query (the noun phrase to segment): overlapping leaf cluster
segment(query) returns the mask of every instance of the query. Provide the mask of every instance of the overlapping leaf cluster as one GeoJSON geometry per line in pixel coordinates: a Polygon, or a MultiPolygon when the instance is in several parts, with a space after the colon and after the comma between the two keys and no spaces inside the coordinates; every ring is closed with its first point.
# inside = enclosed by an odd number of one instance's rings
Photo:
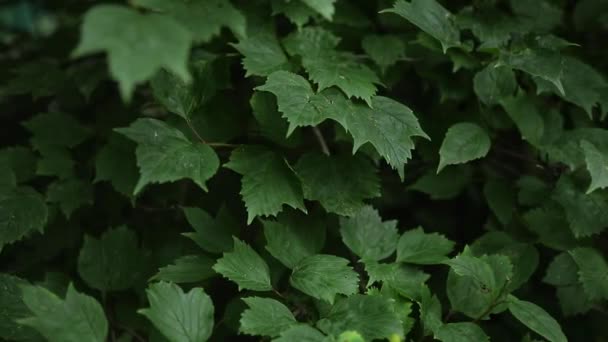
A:
{"type": "Polygon", "coordinates": [[[607,339],[608,281],[608,155],[606,54],[601,48],[607,28],[608,8],[602,0],[455,0],[135,0],[127,2],[84,2],[65,0],[49,3],[7,1],[0,4],[2,82],[0,92],[0,339],[12,341],[153,341],[190,342],[243,340],[331,342],[390,341],[600,341],[607,339]]]}

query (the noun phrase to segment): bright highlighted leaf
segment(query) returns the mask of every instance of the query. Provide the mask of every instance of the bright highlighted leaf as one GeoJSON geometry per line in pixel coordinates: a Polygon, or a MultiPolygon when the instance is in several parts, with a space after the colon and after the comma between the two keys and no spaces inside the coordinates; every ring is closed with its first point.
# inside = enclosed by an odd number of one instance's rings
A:
{"type": "Polygon", "coordinates": [[[295,171],[301,180],[305,198],[311,200],[318,200],[327,211],[346,216],[352,216],[364,206],[363,200],[380,196],[380,186],[376,169],[371,162],[359,156],[342,155],[338,156],[328,156],[318,153],[308,153],[301,157],[295,167],[295,171]],[[345,174],[351,174],[351,177],[344,177],[345,174]]]}
{"type": "Polygon", "coordinates": [[[513,296],[509,296],[508,306],[511,313],[522,323],[533,331],[544,337],[551,342],[567,342],[568,340],[562,331],[558,322],[543,309],[535,304],[527,301],[520,300],[513,296]]]}
{"type": "Polygon", "coordinates": [[[381,295],[366,295],[356,294],[340,300],[332,307],[326,317],[320,320],[317,325],[323,332],[337,336],[345,331],[357,331],[366,341],[370,341],[389,338],[392,334],[403,335],[403,328],[401,322],[396,313],[392,311],[393,303],[389,298],[381,295]]]}
{"type": "Polygon", "coordinates": [[[143,255],[138,246],[138,240],[136,234],[125,226],[122,226],[117,228],[108,230],[99,239],[86,235],[85,239],[78,258],[78,272],[88,285],[103,292],[125,290],[134,285],[137,281],[141,280],[142,273],[144,268],[144,260],[143,255]]]}
{"type": "Polygon", "coordinates": [[[20,240],[35,231],[42,232],[47,221],[48,211],[47,207],[42,196],[32,189],[28,187],[15,188],[2,186],[0,189],[0,252],[3,246],[20,240]]]}
{"type": "Polygon", "coordinates": [[[456,47],[461,45],[460,40],[460,33],[453,21],[453,15],[440,4],[434,0],[411,0],[411,2],[403,0],[397,0],[392,8],[382,11],[382,13],[391,12],[401,16],[427,33],[439,41],[443,49],[444,53],[451,47],[456,47]]]}
{"type": "Polygon", "coordinates": [[[257,146],[244,146],[232,152],[229,162],[223,166],[243,175],[241,192],[248,214],[248,225],[258,216],[274,216],[280,212],[284,204],[296,209],[306,212],[303,200],[301,184],[292,169],[280,155],[270,150],[257,146]]]}
{"type": "Polygon", "coordinates": [[[186,82],[191,78],[187,66],[187,62],[192,42],[192,36],[190,32],[177,22],[166,16],[154,13],[148,14],[142,14],[135,10],[127,7],[116,5],[97,5],[88,11],[84,18],[80,42],[72,54],[76,57],[84,56],[100,52],[107,52],[110,73],[114,79],[118,80],[123,99],[130,100],[136,85],[150,79],[154,74],[162,68],[166,68],[174,73],[186,82]]]}
{"type": "Polygon", "coordinates": [[[439,151],[440,156],[440,160],[437,172],[438,174],[445,167],[449,165],[460,164],[483,157],[489,152],[491,141],[486,131],[478,125],[471,123],[459,123],[450,127],[447,132],[439,151]]]}
{"type": "Polygon", "coordinates": [[[312,297],[326,301],[332,305],[337,294],[351,295],[357,292],[359,279],[358,275],[352,268],[348,266],[349,261],[343,258],[331,255],[318,254],[313,256],[308,257],[300,261],[293,270],[290,279],[290,284],[295,288],[312,297]]]}
{"type": "Polygon", "coordinates": [[[182,209],[189,224],[194,228],[195,232],[182,233],[183,235],[191,239],[203,249],[211,253],[223,253],[231,250],[233,245],[233,235],[238,235],[239,225],[237,221],[225,207],[221,207],[215,218],[213,218],[206,212],[198,208],[189,208],[187,207],[182,209]]]}
{"type": "Polygon", "coordinates": [[[580,143],[582,149],[585,157],[585,161],[592,180],[587,191],[587,195],[597,189],[602,189],[608,187],[608,157],[604,154],[592,143],[586,140],[582,140],[580,143]]]}
{"type": "Polygon", "coordinates": [[[138,119],[128,127],[115,129],[116,131],[126,136],[138,144],[136,151],[137,161],[141,175],[139,181],[135,187],[134,194],[138,194],[148,183],[162,183],[171,182],[186,178],[190,179],[204,190],[207,190],[206,181],[214,175],[219,167],[219,160],[212,148],[205,144],[191,142],[178,130],[159,120],[153,119],[138,119]]]}
{"type": "Polygon", "coordinates": [[[325,242],[326,232],[326,227],[322,221],[302,215],[296,215],[295,213],[291,215],[282,215],[278,222],[264,221],[264,235],[267,242],[266,249],[285,266],[292,269],[304,258],[317,254],[322,248],[325,242]]]}
{"type": "Polygon", "coordinates": [[[150,308],[141,309],[137,312],[147,317],[160,332],[171,342],[204,342],[208,340],[213,330],[214,322],[214,306],[210,297],[206,294],[202,288],[194,288],[185,294],[179,286],[174,284],[165,282],[160,282],[151,285],[146,291],[147,296],[150,304],[150,308]]]}
{"type": "Polygon", "coordinates": [[[385,97],[377,96],[373,98],[372,105],[373,109],[366,106],[349,102],[342,94],[331,89],[315,94],[310,85],[303,77],[284,71],[278,71],[269,76],[265,85],[258,87],[259,90],[271,92],[277,96],[279,110],[289,122],[288,136],[296,127],[307,126],[314,126],[328,119],[336,121],[346,129],[353,137],[354,141],[353,152],[356,152],[364,143],[371,143],[378,152],[395,169],[402,171],[403,166],[411,156],[411,151],[414,147],[413,136],[428,138],[421,128],[416,117],[408,107],[385,97]]]}
{"type": "Polygon", "coordinates": [[[93,298],[76,291],[70,283],[65,299],[60,298],[50,291],[43,287],[26,285],[22,289],[23,301],[34,316],[17,320],[21,324],[26,325],[34,328],[50,342],[79,342],[83,341],[100,342],[105,342],[108,334],[108,324],[102,306],[93,298]]]}
{"type": "Polygon", "coordinates": [[[224,253],[222,259],[221,257],[213,267],[214,270],[230,280],[238,284],[239,290],[245,289],[257,291],[268,291],[272,289],[270,281],[270,273],[268,265],[254,249],[247,244],[234,237],[234,248],[232,252],[224,253]]]}
{"type": "Polygon", "coordinates": [[[406,231],[399,240],[397,247],[397,261],[416,264],[437,264],[446,260],[447,256],[454,248],[454,243],[444,236],[437,233],[426,234],[421,227],[412,230],[406,231]]]}
{"type": "Polygon", "coordinates": [[[270,298],[252,297],[242,298],[249,308],[243,312],[240,321],[240,332],[251,335],[276,337],[297,323],[295,318],[287,306],[276,300],[270,298]]]}
{"type": "Polygon", "coordinates": [[[587,296],[592,300],[599,300],[603,299],[608,300],[608,264],[603,256],[596,249],[585,247],[579,247],[568,252],[570,254],[578,266],[578,275],[587,296]]]}
{"type": "Polygon", "coordinates": [[[340,219],[340,231],[343,241],[349,248],[352,251],[362,259],[367,260],[379,261],[388,257],[394,253],[398,237],[396,226],[398,221],[392,220],[383,222],[377,210],[370,206],[365,206],[352,217],[340,219]]]}
{"type": "Polygon", "coordinates": [[[216,261],[203,255],[186,255],[180,257],[174,261],[174,263],[163,267],[159,269],[156,275],[152,277],[152,280],[164,281],[178,283],[188,283],[199,282],[210,278],[217,275],[216,274],[212,267],[216,261]]]}

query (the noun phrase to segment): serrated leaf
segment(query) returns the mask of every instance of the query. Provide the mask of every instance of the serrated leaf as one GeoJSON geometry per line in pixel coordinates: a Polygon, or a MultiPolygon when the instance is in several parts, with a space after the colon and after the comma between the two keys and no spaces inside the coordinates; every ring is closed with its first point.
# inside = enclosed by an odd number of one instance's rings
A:
{"type": "Polygon", "coordinates": [[[273,15],[281,13],[287,17],[291,22],[297,26],[299,30],[302,30],[303,26],[309,22],[312,17],[316,15],[315,11],[314,11],[308,6],[302,2],[298,1],[284,0],[272,0],[271,5],[272,3],[273,15]]]}
{"type": "Polygon", "coordinates": [[[102,181],[107,181],[111,183],[115,190],[128,197],[132,196],[139,174],[135,158],[135,146],[130,140],[116,133],[113,133],[106,144],[98,151],[95,160],[95,178],[94,183],[102,181]]]}
{"type": "Polygon", "coordinates": [[[289,122],[288,136],[296,127],[307,126],[315,126],[328,119],[336,121],[352,135],[354,140],[353,153],[357,151],[362,145],[369,142],[385,159],[393,168],[402,171],[403,166],[411,156],[411,150],[415,147],[412,138],[416,136],[429,139],[421,128],[415,115],[408,107],[390,99],[379,96],[374,97],[372,103],[373,110],[366,106],[349,102],[342,94],[331,89],[315,94],[310,85],[303,77],[284,71],[278,71],[269,76],[265,85],[256,89],[271,92],[277,96],[279,110],[289,122]]]}
{"type": "Polygon", "coordinates": [[[432,295],[428,286],[423,285],[420,292],[420,297],[416,299],[419,306],[419,314],[420,320],[424,328],[425,335],[428,335],[437,330],[443,325],[442,318],[442,307],[440,302],[436,295],[432,295]]]}
{"type": "Polygon", "coordinates": [[[562,81],[564,70],[564,58],[560,53],[546,49],[539,49],[527,48],[520,51],[501,54],[500,63],[508,66],[514,69],[520,70],[533,76],[538,77],[551,83],[555,86],[559,94],[565,94],[564,86],[562,81]]]}
{"type": "Polygon", "coordinates": [[[306,212],[304,204],[301,185],[297,177],[287,162],[277,153],[259,146],[244,146],[233,151],[229,162],[224,166],[242,175],[242,187],[240,192],[248,212],[248,225],[258,216],[274,216],[281,212],[284,204],[296,209],[306,212]]]}
{"type": "Polygon", "coordinates": [[[513,296],[509,296],[508,306],[511,313],[522,323],[533,331],[544,337],[551,342],[567,342],[568,340],[562,331],[558,322],[543,309],[535,304],[527,301],[520,300],[513,296]]]}
{"type": "Polygon", "coordinates": [[[523,139],[536,146],[543,145],[545,133],[545,122],[532,98],[528,96],[520,95],[502,99],[501,103],[507,114],[513,121],[517,127],[523,139]]]}
{"type": "Polygon", "coordinates": [[[242,298],[249,308],[243,312],[240,321],[240,331],[246,334],[256,336],[266,336],[275,337],[297,324],[296,320],[289,308],[280,302],[270,298],[252,297],[242,298]]]}
{"type": "Polygon", "coordinates": [[[448,254],[453,250],[455,243],[451,241],[444,236],[437,233],[425,233],[421,226],[417,228],[404,232],[400,238],[397,247],[397,261],[401,262],[426,265],[431,264],[439,264],[446,260],[448,254]]]}
{"type": "Polygon", "coordinates": [[[302,142],[302,132],[298,130],[296,131],[287,138],[288,122],[281,115],[278,110],[275,96],[269,93],[256,91],[251,98],[250,103],[255,119],[259,124],[259,128],[263,136],[276,143],[288,147],[293,147],[302,142]]]}
{"type": "Polygon", "coordinates": [[[575,249],[569,253],[565,252],[557,255],[551,262],[547,268],[546,273],[543,279],[543,282],[556,286],[568,286],[577,285],[579,281],[579,268],[576,262],[570,253],[574,253],[575,249]]]}
{"type": "Polygon", "coordinates": [[[342,240],[349,249],[363,260],[367,260],[378,261],[386,258],[393,254],[396,248],[396,243],[398,239],[397,227],[397,221],[393,220],[383,222],[377,210],[370,206],[364,206],[350,218],[340,217],[340,231],[342,240]]]}
{"type": "Polygon", "coordinates": [[[379,281],[383,282],[383,286],[389,287],[395,291],[400,295],[411,300],[420,300],[421,292],[425,286],[425,282],[431,277],[419,269],[410,266],[397,263],[384,264],[371,261],[365,261],[365,269],[369,276],[367,287],[371,287],[375,282],[379,281]]]}
{"type": "Polygon", "coordinates": [[[154,13],[150,14],[141,14],[135,10],[123,6],[103,4],[93,7],[85,15],[79,44],[73,52],[73,56],[79,57],[105,51],[108,55],[108,60],[111,76],[118,81],[123,99],[130,100],[136,85],[150,79],[153,75],[163,67],[176,74],[185,82],[190,81],[191,77],[187,67],[187,62],[192,42],[192,34],[180,24],[166,16],[154,13]]]}
{"type": "Polygon", "coordinates": [[[216,274],[212,267],[215,262],[215,260],[202,255],[187,255],[177,258],[174,263],[160,268],[156,274],[150,280],[154,280],[178,283],[190,283],[199,282],[214,277],[216,274]]]}
{"type": "Polygon", "coordinates": [[[381,13],[389,12],[397,14],[409,21],[431,36],[438,40],[441,44],[444,53],[451,47],[457,47],[461,45],[460,40],[460,33],[453,21],[453,15],[439,3],[434,0],[413,0],[409,2],[402,0],[397,0],[394,4],[392,8],[384,10],[381,13]]]}
{"type": "Polygon", "coordinates": [[[203,249],[211,253],[221,253],[229,251],[233,248],[233,241],[232,236],[237,234],[239,230],[239,224],[231,214],[225,207],[221,207],[214,219],[206,212],[200,208],[186,207],[183,210],[189,224],[194,228],[195,232],[183,233],[183,235],[193,240],[199,246],[203,249]]]}
{"type": "Polygon", "coordinates": [[[287,36],[283,41],[284,49],[291,55],[298,55],[304,58],[317,58],[325,54],[329,51],[334,51],[341,39],[335,35],[330,31],[318,26],[309,26],[294,32],[287,36]]]}
{"type": "Polygon", "coordinates": [[[294,341],[305,342],[325,342],[327,337],[316,329],[310,326],[301,324],[293,326],[286,330],[281,333],[280,337],[272,340],[272,342],[290,342],[294,341]]]}
{"type": "Polygon", "coordinates": [[[214,322],[214,306],[210,297],[206,294],[202,288],[194,288],[185,294],[180,287],[174,284],[166,282],[160,282],[151,285],[146,291],[147,296],[150,304],[150,308],[141,309],[137,312],[147,317],[160,332],[171,342],[203,342],[208,340],[213,330],[214,322]]]}
{"type": "Polygon", "coordinates": [[[367,295],[355,294],[339,301],[331,308],[328,314],[324,318],[317,322],[317,326],[325,333],[337,336],[345,331],[357,331],[367,341],[387,338],[394,334],[399,336],[403,336],[403,328],[397,315],[390,309],[392,306],[391,300],[386,297],[377,295],[367,295]]]}
{"type": "Polygon", "coordinates": [[[334,4],[337,0],[299,0],[312,9],[320,14],[327,20],[331,21],[335,11],[334,4]]]}
{"type": "Polygon", "coordinates": [[[517,82],[514,74],[512,70],[506,67],[502,67],[493,65],[488,65],[474,76],[473,81],[474,90],[478,97],[484,104],[489,105],[498,104],[501,100],[514,94],[517,86],[517,82]]]}
{"type": "Polygon", "coordinates": [[[603,256],[596,249],[585,247],[579,247],[568,252],[570,254],[578,266],[578,275],[586,294],[592,301],[604,299],[608,301],[608,264],[603,256]]]}
{"type": "Polygon", "coordinates": [[[69,150],[69,149],[52,145],[46,145],[38,149],[41,155],[41,157],[36,164],[36,175],[41,176],[48,176],[57,177],[60,179],[68,179],[74,176],[74,169],[75,163],[69,150]]]}
{"type": "Polygon", "coordinates": [[[440,160],[437,173],[441,172],[447,165],[461,164],[466,162],[484,157],[489,151],[491,144],[490,138],[485,130],[476,124],[470,123],[459,123],[450,127],[447,131],[439,152],[440,160]]]}
{"type": "Polygon", "coordinates": [[[180,116],[188,120],[191,115],[198,107],[202,100],[200,94],[191,82],[185,82],[177,76],[163,69],[156,73],[150,82],[154,96],[167,110],[180,116]]]}
{"type": "Polygon", "coordinates": [[[580,144],[584,154],[586,165],[592,179],[586,193],[588,194],[598,189],[602,189],[608,187],[608,158],[592,143],[586,140],[582,140],[580,144]]]}
{"type": "Polygon", "coordinates": [[[47,207],[42,196],[32,189],[28,187],[18,187],[20,188],[2,186],[0,189],[0,252],[2,247],[22,239],[34,231],[42,232],[47,221],[48,213],[47,207]]]}
{"type": "Polygon", "coordinates": [[[171,1],[157,0],[133,0],[134,5],[142,7],[171,16],[178,22],[190,31],[194,39],[198,42],[207,42],[219,34],[222,27],[228,27],[238,38],[246,36],[246,18],[239,10],[235,8],[229,0],[216,0],[194,1],[175,0],[171,1]]]}
{"type": "Polygon", "coordinates": [[[350,217],[364,207],[363,200],[380,196],[380,186],[376,169],[372,163],[360,156],[338,155],[327,156],[319,153],[307,153],[300,158],[294,168],[296,173],[302,182],[304,197],[309,200],[318,200],[327,211],[350,217]],[[350,173],[350,177],[343,176],[350,173]]]}
{"type": "Polygon", "coordinates": [[[270,271],[268,265],[254,249],[244,242],[236,238],[233,238],[233,244],[234,248],[232,252],[225,252],[222,258],[219,259],[213,267],[216,272],[222,275],[226,278],[236,283],[240,290],[245,289],[257,291],[268,291],[272,289],[270,281],[270,271]]]}
{"type": "Polygon", "coordinates": [[[93,298],[77,292],[71,283],[67,291],[65,299],[61,299],[56,295],[43,287],[28,285],[22,287],[23,301],[31,311],[33,316],[18,320],[18,323],[29,326],[34,328],[48,340],[52,342],[77,342],[82,341],[105,342],[108,332],[108,324],[102,306],[93,298]]]}
{"type": "Polygon", "coordinates": [[[271,31],[262,30],[244,39],[240,40],[238,44],[231,45],[244,56],[242,62],[243,66],[246,71],[246,77],[251,76],[267,76],[275,71],[288,68],[288,60],[280,45],[275,33],[271,31]]]}
{"type": "Polygon", "coordinates": [[[463,322],[459,323],[450,323],[440,326],[434,333],[436,339],[443,342],[485,342],[490,341],[489,337],[485,333],[477,324],[469,322],[463,322]]]}
{"type": "Polygon", "coordinates": [[[362,43],[362,47],[366,54],[370,56],[372,59],[380,68],[384,72],[391,66],[397,63],[397,62],[405,57],[405,44],[398,36],[392,35],[367,35],[363,37],[362,43]]]}
{"type": "Polygon", "coordinates": [[[8,340],[13,340],[18,341],[35,339],[37,335],[35,331],[29,327],[16,323],[17,319],[28,317],[31,313],[22,300],[22,287],[28,285],[27,281],[17,277],[8,274],[0,273],[0,338],[8,340]]]}
{"type": "Polygon", "coordinates": [[[337,294],[351,295],[357,292],[359,279],[358,275],[352,268],[348,266],[349,261],[343,258],[332,255],[318,254],[303,259],[294,267],[290,279],[290,284],[295,288],[310,296],[333,304],[337,294]]]}
{"type": "Polygon", "coordinates": [[[321,251],[326,239],[326,227],[322,221],[302,215],[281,215],[278,222],[264,221],[264,235],[267,241],[266,250],[288,268],[293,269],[302,259],[316,254],[321,251]]]}
{"type": "Polygon", "coordinates": [[[53,182],[47,189],[47,201],[49,202],[58,204],[61,210],[67,218],[70,218],[72,213],[77,209],[83,206],[92,205],[93,203],[93,188],[90,183],[77,179],[67,179],[69,180],[53,182]]]}
{"type": "Polygon", "coordinates": [[[90,129],[82,124],[72,116],[64,113],[50,112],[52,113],[42,113],[35,116],[22,124],[33,134],[30,140],[33,147],[38,150],[48,146],[72,148],[80,144],[90,136],[90,129]]]}
{"type": "Polygon", "coordinates": [[[106,231],[99,239],[86,235],[78,259],[78,272],[85,282],[91,287],[103,291],[101,292],[125,290],[133,286],[136,282],[140,280],[143,272],[143,255],[139,248],[137,236],[133,231],[124,226],[123,226],[106,231]]]}
{"type": "Polygon", "coordinates": [[[463,277],[467,277],[471,278],[484,287],[492,290],[496,288],[496,279],[490,265],[485,261],[479,258],[473,256],[467,255],[463,253],[450,260],[444,261],[445,264],[449,265],[456,275],[463,277]]]}
{"type": "Polygon", "coordinates": [[[148,183],[160,183],[171,182],[186,178],[193,180],[200,187],[206,191],[206,181],[214,175],[219,167],[219,159],[211,147],[205,144],[191,142],[178,130],[159,120],[153,119],[138,119],[128,127],[114,129],[139,144],[136,149],[137,163],[140,170],[140,179],[135,187],[134,194],[138,194],[148,183]]]}

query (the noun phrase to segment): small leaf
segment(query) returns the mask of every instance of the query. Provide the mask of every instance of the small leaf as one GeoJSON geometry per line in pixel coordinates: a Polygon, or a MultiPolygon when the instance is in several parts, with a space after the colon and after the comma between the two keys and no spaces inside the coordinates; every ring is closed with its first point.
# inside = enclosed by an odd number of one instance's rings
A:
{"type": "Polygon", "coordinates": [[[340,231],[342,239],[346,246],[363,260],[369,260],[378,261],[386,258],[393,254],[396,248],[396,241],[398,240],[397,225],[397,221],[393,220],[383,222],[377,210],[370,206],[365,206],[351,218],[340,218],[340,231]]]}
{"type": "Polygon", "coordinates": [[[183,211],[189,224],[194,228],[195,232],[183,233],[183,235],[193,240],[201,248],[211,253],[221,253],[232,250],[233,244],[232,236],[237,234],[239,230],[239,224],[235,218],[225,207],[221,207],[215,218],[213,218],[206,212],[199,208],[184,207],[183,211]]]}
{"type": "Polygon", "coordinates": [[[135,158],[135,152],[134,144],[126,138],[116,133],[111,134],[107,143],[97,153],[95,160],[95,178],[94,183],[102,181],[110,181],[115,190],[128,197],[132,196],[139,174],[135,158]]]}
{"type": "Polygon", "coordinates": [[[335,10],[334,6],[335,0],[299,0],[323,16],[327,20],[331,21],[335,10]]]}
{"type": "Polygon", "coordinates": [[[578,266],[578,275],[586,294],[592,301],[604,299],[604,300],[608,300],[608,264],[603,256],[596,249],[585,247],[579,247],[568,252],[570,254],[578,266]]]}
{"type": "Polygon", "coordinates": [[[562,331],[558,322],[543,309],[535,304],[527,301],[520,300],[513,296],[509,296],[509,300],[508,304],[509,310],[518,320],[533,331],[544,337],[551,342],[567,342],[568,340],[562,331]]]}
{"type": "Polygon", "coordinates": [[[208,340],[213,330],[214,320],[214,306],[210,298],[202,288],[194,288],[185,294],[180,287],[174,284],[165,282],[160,282],[151,285],[146,291],[147,296],[150,304],[150,308],[141,309],[137,312],[147,317],[158,330],[171,342],[203,342],[208,340]]]}
{"type": "Polygon", "coordinates": [[[489,151],[491,143],[490,138],[484,129],[477,125],[472,123],[461,123],[453,125],[449,128],[439,151],[440,157],[440,162],[437,171],[438,174],[447,165],[459,164],[484,157],[489,151]]]}
{"type": "Polygon", "coordinates": [[[415,229],[406,231],[400,238],[397,247],[397,261],[402,262],[425,265],[432,264],[439,264],[446,260],[447,256],[454,248],[454,243],[442,235],[435,233],[426,234],[420,226],[419,227],[415,229]]]}
{"type": "Polygon", "coordinates": [[[363,37],[362,44],[363,49],[381,69],[384,72],[391,66],[397,63],[397,62],[405,57],[405,43],[397,35],[367,35],[363,37]]]}
{"type": "Polygon", "coordinates": [[[243,312],[240,321],[240,331],[246,334],[256,336],[266,336],[275,337],[297,324],[296,319],[288,308],[280,302],[274,299],[257,297],[242,298],[249,308],[243,312]]]}
{"type": "Polygon", "coordinates": [[[514,53],[503,53],[500,58],[500,63],[519,70],[552,83],[557,89],[559,94],[565,94],[564,86],[562,82],[564,67],[564,57],[558,52],[552,51],[545,49],[536,49],[528,48],[514,53]]]}
{"type": "Polygon", "coordinates": [[[267,263],[248,245],[237,238],[233,238],[234,243],[234,247],[233,251],[224,253],[222,258],[218,259],[217,263],[213,267],[214,270],[233,282],[237,283],[239,290],[245,289],[257,291],[268,291],[272,289],[270,281],[270,272],[267,263]]]}
{"type": "Polygon", "coordinates": [[[17,322],[34,328],[48,340],[52,342],[77,342],[82,341],[105,342],[108,334],[108,324],[102,306],[93,298],[77,292],[71,283],[67,291],[65,299],[61,299],[56,295],[43,287],[27,285],[22,287],[23,301],[31,311],[32,317],[21,319],[17,322]]]}
{"type": "Polygon", "coordinates": [[[148,183],[163,183],[176,181],[185,178],[191,179],[206,192],[206,181],[214,175],[219,167],[219,160],[212,148],[205,144],[191,142],[178,130],[159,120],[153,119],[137,119],[130,127],[114,129],[118,132],[126,136],[138,144],[136,151],[138,165],[140,170],[141,176],[134,190],[134,194],[138,194],[148,183]]]}
{"type": "Polygon", "coordinates": [[[47,201],[53,203],[57,203],[64,214],[67,218],[70,218],[71,214],[77,209],[83,206],[92,205],[93,203],[93,188],[91,184],[78,179],[67,179],[69,180],[53,182],[47,189],[47,201]]]}
{"type": "Polygon", "coordinates": [[[468,322],[463,322],[461,323],[451,323],[445,324],[438,328],[435,334],[435,338],[443,342],[486,342],[490,341],[489,337],[485,333],[477,324],[468,322]]]}
{"type": "Polygon", "coordinates": [[[272,342],[290,342],[294,341],[305,342],[326,342],[326,336],[320,332],[316,329],[310,326],[301,324],[293,326],[286,330],[281,333],[280,337],[272,340],[272,342]]]}
{"type": "Polygon", "coordinates": [[[163,267],[158,270],[157,274],[152,277],[151,280],[163,281],[177,283],[190,283],[199,282],[215,276],[216,274],[212,267],[215,262],[213,259],[200,255],[184,255],[175,260],[174,263],[163,267]]]}
{"type": "Polygon", "coordinates": [[[475,92],[480,100],[487,105],[497,104],[504,98],[509,97],[514,94],[517,84],[513,71],[506,67],[498,67],[494,65],[489,65],[474,75],[473,83],[475,92]]]}
{"type": "Polygon", "coordinates": [[[42,231],[47,221],[48,211],[47,207],[42,196],[32,189],[28,187],[21,187],[19,188],[0,186],[0,252],[3,246],[20,240],[35,231],[43,232],[42,231]]]}
{"type": "Polygon", "coordinates": [[[359,278],[356,272],[352,268],[348,266],[348,260],[332,255],[327,255],[319,254],[302,259],[293,269],[290,279],[290,284],[295,288],[315,298],[323,300],[333,304],[335,298],[337,294],[351,295],[357,292],[359,278]]]}
{"type": "Polygon", "coordinates": [[[287,68],[288,60],[280,45],[278,40],[274,32],[269,32],[262,30],[244,39],[240,40],[238,44],[233,44],[233,47],[239,51],[244,56],[242,62],[243,66],[246,71],[246,77],[251,76],[267,76],[275,71],[287,68]]]}
{"type": "Polygon", "coordinates": [[[608,187],[608,158],[592,143],[586,140],[582,140],[580,143],[582,149],[585,157],[585,161],[592,180],[587,191],[587,195],[597,189],[602,189],[608,187]]]}

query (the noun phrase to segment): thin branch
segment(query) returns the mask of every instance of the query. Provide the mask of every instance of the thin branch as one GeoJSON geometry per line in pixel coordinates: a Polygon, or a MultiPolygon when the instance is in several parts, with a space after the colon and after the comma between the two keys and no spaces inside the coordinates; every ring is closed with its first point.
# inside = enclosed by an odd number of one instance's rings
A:
{"type": "Polygon", "coordinates": [[[219,148],[223,147],[228,148],[236,148],[242,145],[238,144],[220,143],[211,142],[210,143],[206,143],[206,145],[213,147],[217,147],[219,148]]]}
{"type": "Polygon", "coordinates": [[[185,120],[188,126],[201,143],[206,144],[208,143],[199,135],[199,134],[193,125],[190,119],[186,117],[185,120]]]}
{"type": "Polygon", "coordinates": [[[312,128],[315,135],[324,154],[328,156],[331,154],[327,144],[322,133],[319,129],[318,127],[314,126],[312,128]]]}

